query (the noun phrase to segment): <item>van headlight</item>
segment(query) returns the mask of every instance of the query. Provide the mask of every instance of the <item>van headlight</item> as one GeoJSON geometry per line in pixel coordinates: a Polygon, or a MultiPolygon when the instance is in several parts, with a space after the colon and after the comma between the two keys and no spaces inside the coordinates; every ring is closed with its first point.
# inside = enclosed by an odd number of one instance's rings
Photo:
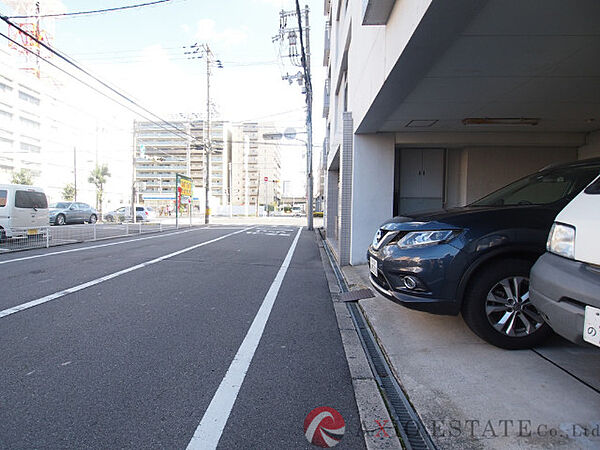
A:
{"type": "Polygon", "coordinates": [[[398,247],[403,249],[410,248],[420,247],[438,244],[447,241],[456,234],[456,230],[437,230],[433,231],[416,231],[408,233],[397,242],[398,247]]]}
{"type": "Polygon", "coordinates": [[[548,251],[567,258],[574,259],[575,235],[575,227],[568,225],[558,223],[554,223],[550,231],[547,242],[547,249],[548,251]]]}

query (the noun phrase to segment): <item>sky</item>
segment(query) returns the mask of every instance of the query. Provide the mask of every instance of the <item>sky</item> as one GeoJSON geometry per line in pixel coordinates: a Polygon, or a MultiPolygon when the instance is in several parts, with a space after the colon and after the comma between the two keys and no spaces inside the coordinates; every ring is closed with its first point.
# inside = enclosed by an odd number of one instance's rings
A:
{"type": "MultiPolygon", "coordinates": [[[[190,60],[184,53],[193,43],[207,43],[215,55],[223,64],[223,69],[214,68],[211,80],[211,97],[219,118],[226,120],[261,120],[274,122],[282,130],[289,127],[304,131],[305,117],[305,102],[299,86],[282,80],[282,74],[294,74],[300,69],[279,56],[280,45],[272,42],[279,29],[279,11],[296,9],[294,0],[172,0],[161,4],[117,12],[55,19],[53,46],[74,59],[86,68],[157,114],[204,112],[206,103],[206,66],[203,59],[190,60]]],[[[323,0],[304,0],[300,6],[308,5],[310,10],[312,67],[314,94],[314,143],[319,146],[323,142],[324,124],[321,114],[324,71],[322,64],[324,19],[323,0]]],[[[41,0],[42,8],[52,8],[60,12],[72,12],[101,9],[143,3],[150,0],[41,0]]],[[[292,181],[291,185],[297,193],[302,191],[304,164],[302,160],[303,148],[282,146],[282,179],[292,181]]],[[[8,5],[19,0],[0,0],[1,14],[11,13],[8,5]]],[[[315,164],[321,147],[315,147],[315,164]]]]}

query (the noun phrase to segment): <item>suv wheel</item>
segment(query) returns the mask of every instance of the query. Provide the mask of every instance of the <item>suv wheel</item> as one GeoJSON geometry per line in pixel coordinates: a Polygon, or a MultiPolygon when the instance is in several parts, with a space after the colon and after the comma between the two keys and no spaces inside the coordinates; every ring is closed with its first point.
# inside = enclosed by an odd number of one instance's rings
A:
{"type": "Polygon", "coordinates": [[[533,263],[525,260],[513,259],[507,259],[492,264],[486,267],[476,275],[466,292],[462,308],[462,314],[465,321],[472,331],[487,342],[499,347],[509,349],[519,349],[530,348],[539,344],[551,334],[551,330],[529,299],[529,274],[533,263]]]}

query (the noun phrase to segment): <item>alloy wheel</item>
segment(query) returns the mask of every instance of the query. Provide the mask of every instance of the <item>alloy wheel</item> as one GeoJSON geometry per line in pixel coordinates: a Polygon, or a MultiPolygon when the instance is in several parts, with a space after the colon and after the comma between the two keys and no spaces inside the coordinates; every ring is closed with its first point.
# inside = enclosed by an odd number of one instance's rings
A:
{"type": "Polygon", "coordinates": [[[529,296],[529,279],[521,276],[506,277],[494,285],[487,294],[485,306],[486,315],[488,320],[497,331],[507,336],[514,337],[521,337],[530,335],[540,328],[544,323],[543,319],[531,302],[529,296]]]}

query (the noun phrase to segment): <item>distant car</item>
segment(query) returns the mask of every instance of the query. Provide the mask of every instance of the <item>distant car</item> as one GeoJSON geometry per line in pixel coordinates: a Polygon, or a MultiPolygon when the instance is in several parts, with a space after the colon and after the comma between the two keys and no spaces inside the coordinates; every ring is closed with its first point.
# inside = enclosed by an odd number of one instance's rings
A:
{"type": "Polygon", "coordinates": [[[532,303],[536,306],[553,330],[570,341],[581,345],[587,342],[600,347],[600,260],[600,178],[598,178],[560,212],[554,222],[547,241],[547,252],[538,259],[531,272],[530,294],[532,303]]]}
{"type": "Polygon", "coordinates": [[[547,237],[556,215],[600,173],[600,157],[547,168],[515,182],[465,207],[393,218],[381,226],[368,250],[367,258],[370,268],[372,285],[387,298],[410,308],[437,314],[462,314],[467,325],[481,338],[496,346],[511,349],[528,348],[539,344],[552,332],[529,298],[529,274],[534,262],[544,253],[547,237]]]}
{"type": "Polygon", "coordinates": [[[49,220],[52,225],[63,225],[71,223],[95,223],[98,219],[98,212],[88,204],[79,202],[60,202],[49,205],[49,220]]]}
{"type": "Polygon", "coordinates": [[[10,238],[18,238],[45,234],[47,232],[48,220],[48,205],[46,196],[42,188],[30,186],[13,184],[0,184],[0,242],[3,242],[10,238]]]}
{"type": "MultiPolygon", "coordinates": [[[[104,215],[104,220],[110,222],[130,222],[132,217],[130,210],[132,209],[128,206],[124,206],[109,212],[104,215]]],[[[148,206],[136,206],[136,222],[147,222],[156,219],[156,212],[152,207],[148,206]]]]}

